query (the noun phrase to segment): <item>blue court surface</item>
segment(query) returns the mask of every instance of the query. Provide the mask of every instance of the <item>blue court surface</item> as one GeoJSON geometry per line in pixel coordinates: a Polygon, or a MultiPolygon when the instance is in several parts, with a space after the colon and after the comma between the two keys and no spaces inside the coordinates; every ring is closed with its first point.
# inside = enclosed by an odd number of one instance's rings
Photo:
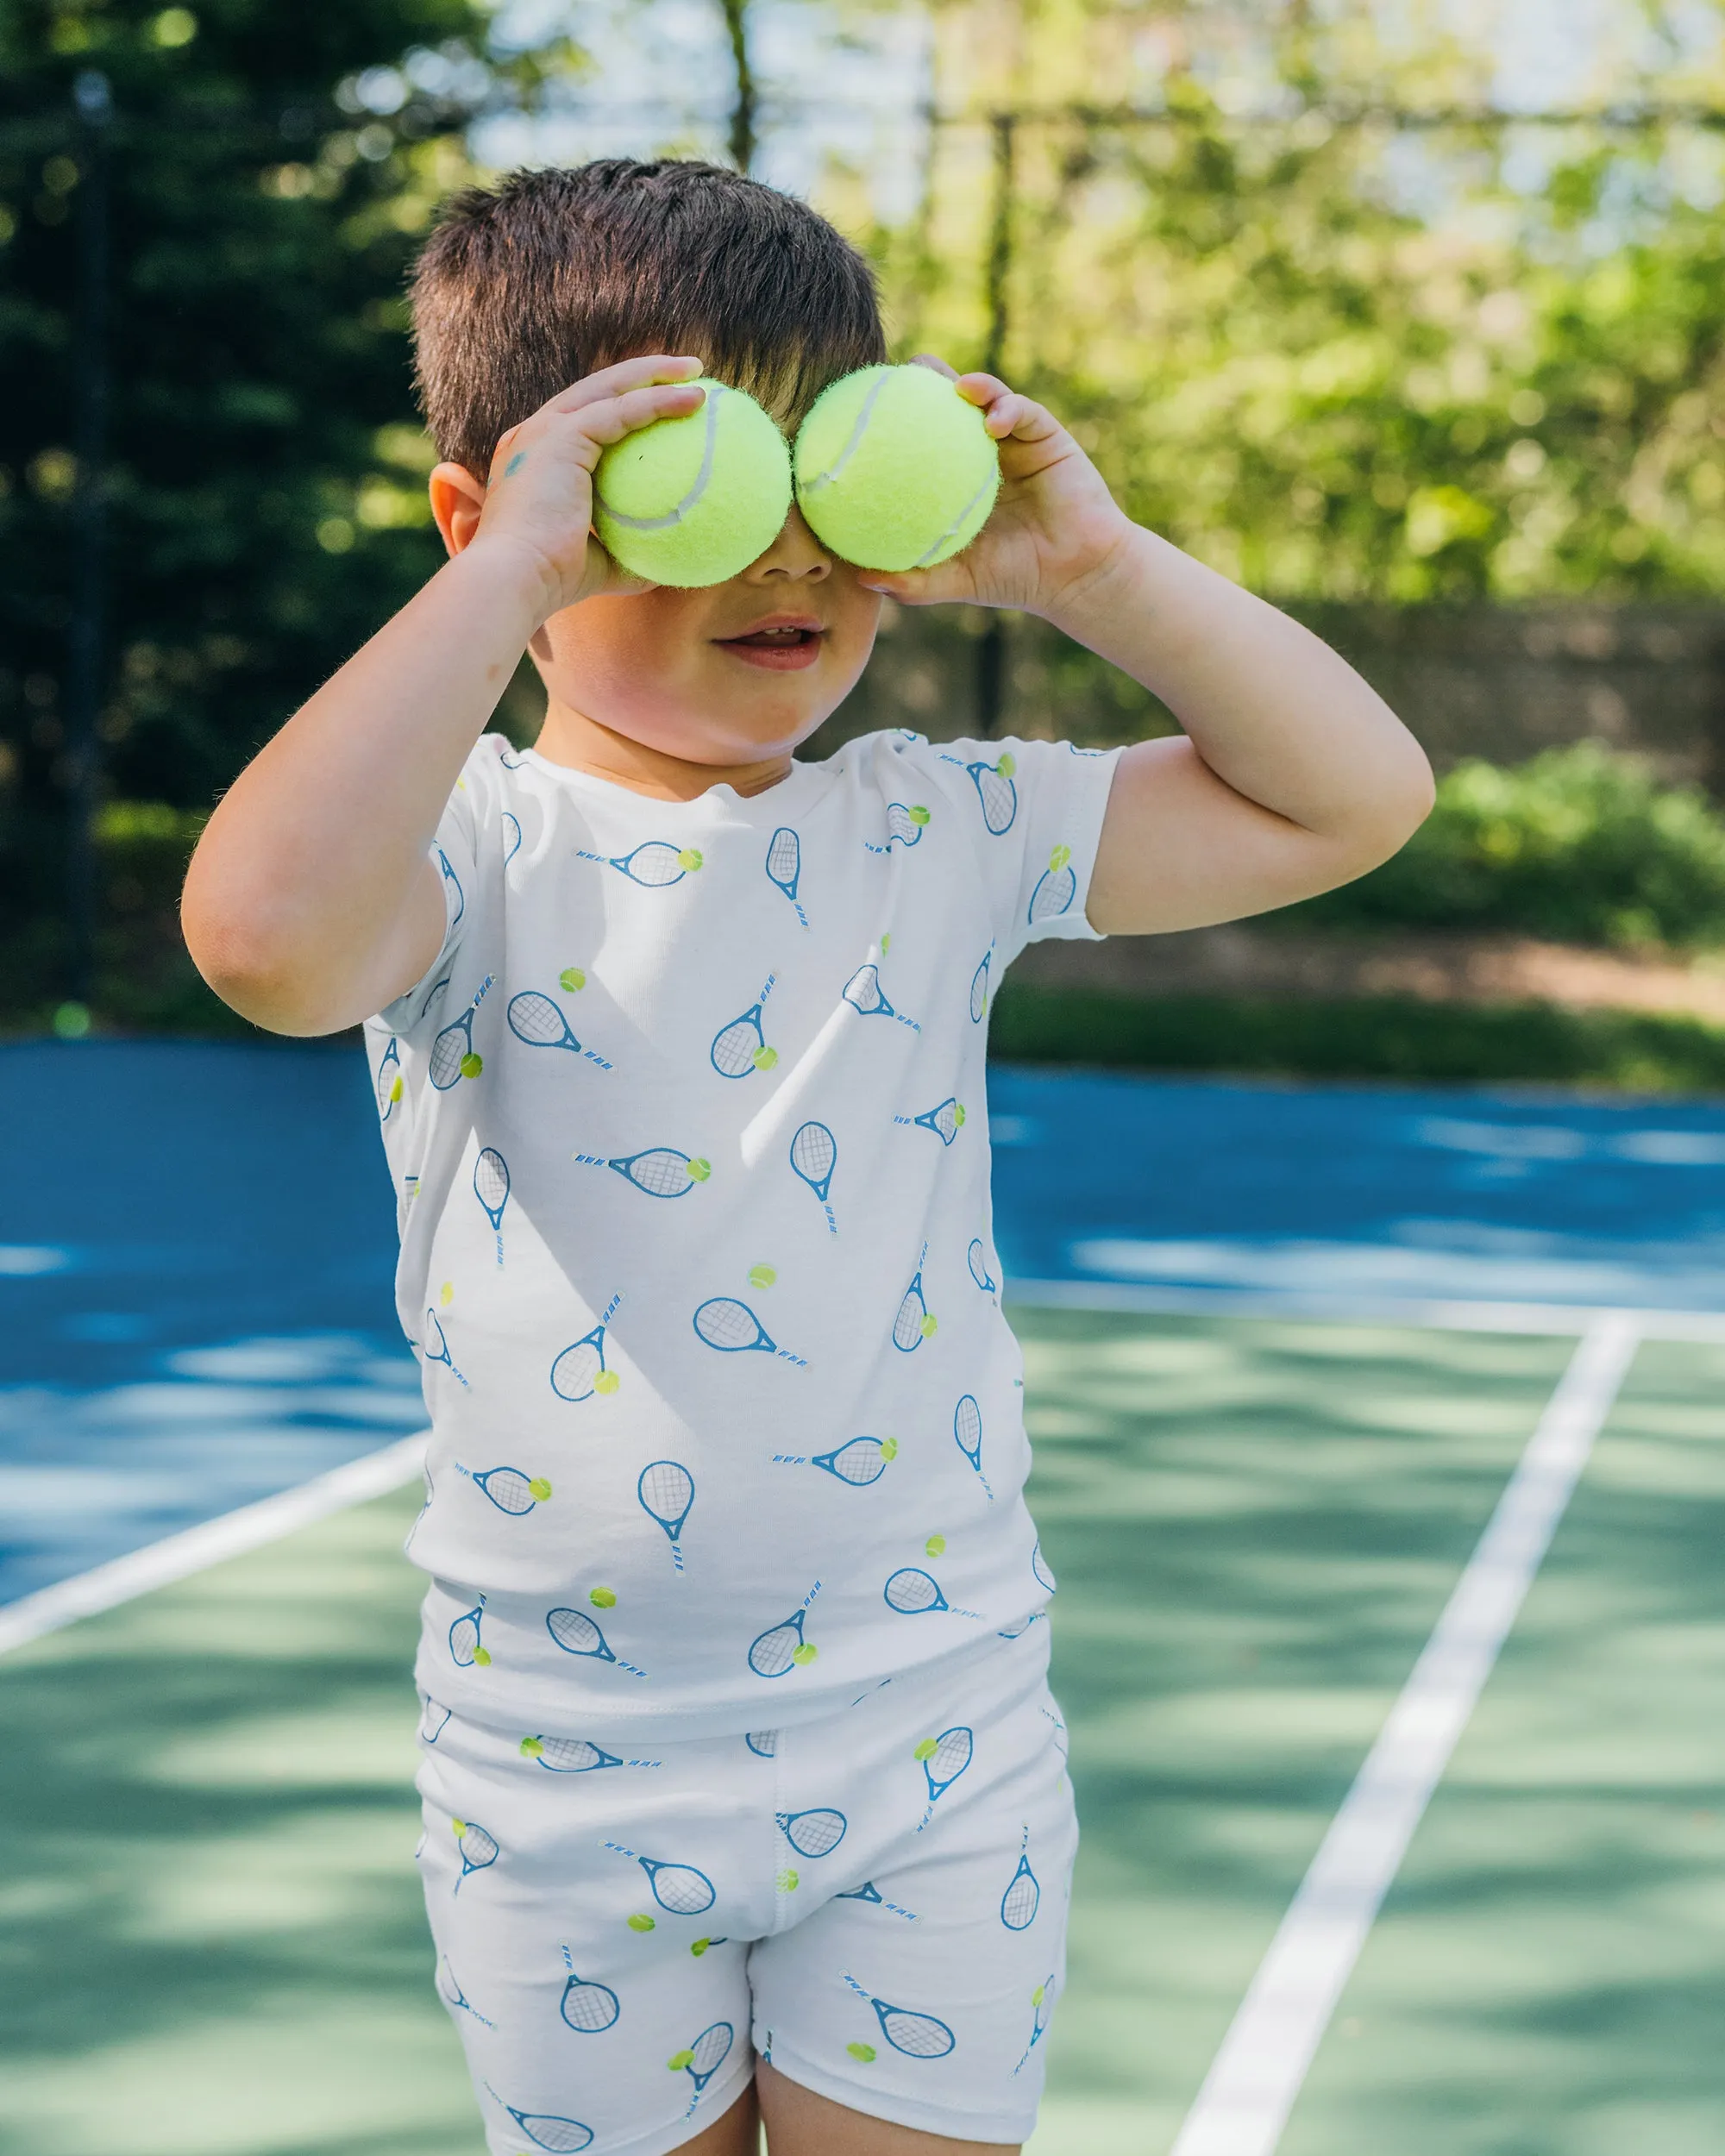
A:
{"type": "MultiPolygon", "coordinates": [[[[1547,1091],[1248,1084],[996,1068],[989,1079],[998,1232],[1037,1457],[1031,1501],[1057,1575],[1054,1663],[1085,1833],[1039,2156],[1716,2156],[1725,2145],[1725,1937],[1716,1920],[1725,1779],[1725,1103],[1590,1098],[1547,1091]]],[[[0,1233],[0,1796],[14,1864],[0,1889],[0,2146],[45,2156],[478,2156],[474,2107],[430,1975],[413,1866],[411,1651],[417,1580],[398,1556],[422,1419],[417,1369],[392,1311],[392,1217],[367,1069],[353,1048],[95,1043],[0,1048],[0,1097],[16,1148],[0,1233]]]]}

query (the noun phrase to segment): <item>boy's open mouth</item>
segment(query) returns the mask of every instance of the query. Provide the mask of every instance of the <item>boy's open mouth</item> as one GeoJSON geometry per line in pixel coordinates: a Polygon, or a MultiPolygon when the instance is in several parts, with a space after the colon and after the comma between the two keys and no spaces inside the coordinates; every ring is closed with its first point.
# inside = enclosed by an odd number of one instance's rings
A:
{"type": "Polygon", "coordinates": [[[794,670],[813,664],[819,655],[824,631],[821,624],[810,616],[780,616],[770,617],[737,636],[714,640],[719,648],[735,655],[747,664],[772,670],[794,670]]]}

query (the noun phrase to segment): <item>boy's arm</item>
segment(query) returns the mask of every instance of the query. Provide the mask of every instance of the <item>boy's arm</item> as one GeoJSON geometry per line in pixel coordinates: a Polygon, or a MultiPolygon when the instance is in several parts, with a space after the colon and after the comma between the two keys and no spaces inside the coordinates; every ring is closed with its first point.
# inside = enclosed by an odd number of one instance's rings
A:
{"type": "Polygon", "coordinates": [[[1086,906],[1090,924],[1103,933],[1148,933],[1196,926],[1286,905],[1357,877],[1395,853],[1430,812],[1433,779],[1423,750],[1374,691],[1331,649],[1282,613],[1126,517],[1079,446],[1048,412],[989,375],[955,377],[1000,445],[1003,484],[997,508],[976,542],[939,567],[863,580],[912,605],[963,599],[1033,611],[1151,689],[1181,720],[1183,736],[1134,744],[1119,759],[1086,906]]]}
{"type": "Polygon", "coordinates": [[[222,998],[261,1026],[293,1035],[330,1032],[366,1017],[413,986],[435,958],[444,935],[444,897],[429,849],[457,775],[533,635],[552,612],[600,591],[638,590],[589,539],[592,470],[606,445],[659,417],[698,409],[703,393],[686,386],[699,361],[658,355],[630,360],[577,383],[502,438],[488,489],[451,465],[433,474],[434,501],[454,558],[290,720],[228,791],[205,830],[189,870],[181,910],[186,943],[201,973],[222,998]]]}

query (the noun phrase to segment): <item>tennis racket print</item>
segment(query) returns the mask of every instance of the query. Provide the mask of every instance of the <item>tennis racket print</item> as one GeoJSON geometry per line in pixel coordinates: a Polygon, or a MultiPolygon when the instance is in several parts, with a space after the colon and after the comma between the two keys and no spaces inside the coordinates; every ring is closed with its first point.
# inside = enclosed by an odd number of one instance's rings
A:
{"type": "Polygon", "coordinates": [[[619,2018],[620,2004],[617,1993],[605,1984],[582,1978],[570,1967],[560,2004],[561,2017],[570,2028],[583,2034],[602,2033],[614,2025],[619,2018]]]}
{"type": "Polygon", "coordinates": [[[1002,1896],[1000,1910],[1000,1921],[1007,1929],[1022,1933],[1033,1922],[1039,1908],[1040,1886],[1027,1857],[1027,1827],[1023,1852],[1012,1878],[1002,1896]]]}
{"type": "Polygon", "coordinates": [[[1014,2076],[1024,2067],[1051,2023],[1056,1999],[1057,1977],[1052,1973],[1030,1995],[1033,2017],[1032,2033],[1024,2053],[1013,2070],[1014,2076]]]}
{"type": "Polygon", "coordinates": [[[549,1500],[553,1493],[550,1482],[509,1464],[476,1472],[456,1461],[457,1472],[474,1483],[498,1510],[516,1518],[535,1511],[536,1505],[549,1500]]]}
{"type": "Polygon", "coordinates": [[[923,1269],[926,1263],[928,1246],[925,1241],[918,1263],[917,1269],[895,1314],[892,1332],[893,1344],[900,1352],[912,1353],[938,1330],[938,1322],[928,1312],[923,1289],[923,1269]]]}
{"type": "Polygon", "coordinates": [[[1037,1581],[1050,1595],[1056,1591],[1057,1583],[1041,1552],[1038,1539],[1033,1545],[1030,1566],[1037,1581]]]}
{"type": "Polygon", "coordinates": [[[741,1080],[756,1070],[769,1070],[777,1064],[778,1052],[766,1044],[762,1022],[762,1010],[775,984],[776,975],[770,974],[752,1006],[719,1028],[710,1044],[710,1060],[714,1069],[726,1079],[741,1080]]]}
{"type": "Polygon", "coordinates": [[[480,1152],[475,1163],[474,1180],[474,1194],[492,1225],[496,1240],[496,1263],[500,1269],[504,1263],[502,1222],[511,1188],[510,1173],[505,1157],[493,1147],[486,1147],[480,1152]]]}
{"type": "Polygon", "coordinates": [[[465,900],[461,885],[446,854],[439,847],[438,858],[444,887],[448,926],[452,929],[462,919],[465,911],[465,900]]]}
{"type": "Polygon", "coordinates": [[[816,1658],[818,1649],[806,1639],[805,1629],[808,1610],[820,1591],[821,1583],[818,1580],[799,1609],[787,1619],[766,1629],[753,1640],[748,1652],[748,1665],[756,1675],[770,1680],[781,1677],[794,1667],[806,1666],[816,1658]]]}
{"type": "Polygon", "coordinates": [[[788,827],[781,827],[773,833],[765,858],[765,874],[791,903],[802,926],[807,931],[811,925],[798,897],[801,863],[799,833],[788,827]]]}
{"type": "Polygon", "coordinates": [[[881,1907],[892,1914],[912,1922],[921,1921],[918,1914],[885,1898],[872,1881],[866,1881],[858,1888],[835,1894],[833,1899],[853,1899],[874,1906],[881,1907]]]}
{"type": "Polygon", "coordinates": [[[637,1482],[637,1495],[643,1510],[664,1530],[670,1543],[674,1570],[680,1573],[685,1569],[680,1539],[694,1500],[695,1489],[693,1476],[686,1467],[672,1460],[661,1460],[649,1463],[642,1472],[637,1482]]]}
{"type": "Polygon", "coordinates": [[[452,2012],[466,2012],[483,2026],[494,2030],[496,2024],[475,2008],[467,1996],[447,1956],[439,1958],[436,1977],[436,1989],[452,2012]]]}
{"type": "Polygon", "coordinates": [[[881,987],[877,967],[872,963],[866,963],[856,969],[841,991],[843,1000],[862,1015],[879,1015],[893,1019],[914,1031],[921,1031],[919,1022],[898,1012],[887,998],[881,987]]]}
{"type": "Polygon", "coordinates": [[[1015,760],[1009,751],[991,765],[981,761],[965,766],[975,788],[986,829],[994,836],[1002,836],[1011,829],[1017,814],[1018,799],[1014,780],[1015,760]]]}
{"type": "Polygon", "coordinates": [[[448,1643],[452,1661],[460,1668],[488,1667],[492,1658],[482,1641],[482,1626],[486,1600],[482,1595],[474,1607],[456,1618],[448,1627],[448,1643]]]}
{"type": "Polygon", "coordinates": [[[1070,866],[1070,849],[1060,844],[1052,849],[1048,868],[1033,889],[1027,912],[1028,922],[1033,925],[1068,912],[1076,897],[1076,876],[1070,866]]]}
{"type": "Polygon", "coordinates": [[[646,1671],[622,1659],[612,1651],[599,1625],[583,1611],[561,1606],[547,1612],[546,1626],[554,1642],[565,1652],[611,1664],[638,1678],[645,1678],[646,1671]]]}
{"type": "Polygon", "coordinates": [[[717,1896],[711,1878],[697,1867],[680,1863],[652,1859],[614,1841],[607,1840],[602,1846],[636,1862],[643,1871],[655,1901],[668,1913],[682,1915],[700,1915],[712,1907],[717,1896]]]}
{"type": "Polygon", "coordinates": [[[610,867],[643,888],[668,888],[681,882],[687,875],[699,871],[704,859],[698,849],[676,847],[665,841],[643,843],[625,856],[613,857],[579,849],[575,857],[610,867]]]}
{"type": "Polygon", "coordinates": [[[762,1352],[800,1368],[807,1368],[806,1360],[777,1345],[748,1306],[731,1297],[711,1298],[698,1307],[691,1322],[697,1335],[707,1346],[723,1353],[762,1352]]]}
{"type": "Polygon", "coordinates": [[[667,2063],[671,2071],[687,2071],[695,2086],[690,2106],[691,2112],[709,2083],[728,2057],[734,2043],[734,2032],[731,2023],[721,2021],[708,2026],[688,2047],[673,2054],[667,2063]]]}
{"type": "Polygon", "coordinates": [[[518,819],[511,812],[504,811],[499,818],[505,838],[503,865],[506,868],[521,848],[523,838],[522,828],[518,819]]]}
{"type": "Polygon", "coordinates": [[[451,1821],[461,1860],[461,1871],[453,1891],[457,1896],[467,1877],[494,1865],[499,1854],[499,1844],[484,1827],[476,1822],[456,1819],[451,1821]]]}
{"type": "Polygon", "coordinates": [[[954,2050],[956,2040],[950,2028],[937,2016],[897,2006],[870,1993],[847,1972],[840,1971],[844,1982],[874,2009],[884,2040],[895,2050],[910,2058],[933,2059],[946,2056],[954,2050]]]}
{"type": "Polygon", "coordinates": [[[519,1749],[523,1756],[535,1760],[543,1771],[557,1773],[582,1773],[623,1766],[624,1759],[586,1740],[535,1735],[522,1739],[519,1749]]]}
{"type": "Polygon", "coordinates": [[[774,1464],[810,1465],[821,1470],[851,1488],[867,1487],[878,1481],[899,1450],[896,1439],[860,1437],[819,1456],[774,1455],[774,1464]]]}
{"type": "Polygon", "coordinates": [[[944,1147],[950,1147],[967,1119],[967,1112],[963,1105],[950,1096],[932,1108],[911,1117],[894,1114],[894,1124],[926,1129],[939,1138],[944,1147]]]}
{"type": "Polygon", "coordinates": [[[926,1827],[939,1798],[970,1766],[974,1754],[974,1733],[969,1727],[955,1726],[919,1743],[913,1755],[923,1767],[928,1792],[926,1808],[916,1831],[919,1833],[926,1827]]]}
{"type": "Polygon", "coordinates": [[[543,2114],[530,2114],[505,2104],[505,2109],[521,2133],[540,2149],[554,2153],[554,2156],[576,2156],[591,2147],[594,2137],[593,2131],[581,2122],[565,2116],[543,2114]]]}
{"type": "Polygon", "coordinates": [[[908,849],[917,844],[931,819],[931,812],[924,804],[908,805],[895,801],[888,805],[886,819],[888,836],[885,844],[864,841],[867,849],[878,855],[888,855],[895,843],[908,849]]]}
{"type": "Polygon", "coordinates": [[[998,1283],[989,1271],[985,1247],[981,1238],[973,1238],[967,1250],[967,1264],[972,1278],[980,1290],[991,1294],[998,1292],[998,1283]]]}
{"type": "Polygon", "coordinates": [[[417,1732],[420,1740],[429,1745],[435,1745],[451,1717],[451,1711],[427,1695],[423,1696],[422,1713],[417,1732]]]}
{"type": "Polygon", "coordinates": [[[888,1607],[898,1614],[909,1615],[946,1613],[976,1620],[982,1614],[951,1605],[932,1576],[920,1567],[903,1567],[891,1574],[881,1592],[888,1607]]]}
{"type": "Polygon", "coordinates": [[[806,1858],[817,1859],[831,1854],[844,1839],[849,1823],[844,1813],[833,1808],[813,1808],[794,1813],[777,1813],[776,1822],[793,1849],[806,1858]]]}
{"type": "Polygon", "coordinates": [[[769,1759],[775,1758],[779,1732],[775,1729],[746,1733],[745,1742],[749,1750],[758,1757],[769,1759]]]}
{"type": "Polygon", "coordinates": [[[701,1156],[691,1156],[674,1147],[652,1147],[630,1156],[608,1157],[577,1153],[571,1157],[579,1164],[608,1169],[618,1174],[636,1189],[650,1197],[668,1200],[681,1197],[711,1177],[711,1163],[701,1156]]]}
{"type": "Polygon", "coordinates": [[[434,1089],[449,1091],[463,1078],[477,1079],[483,1071],[483,1058],[473,1049],[473,1020],[495,978],[487,974],[462,1015],[436,1033],[429,1060],[429,1073],[434,1089]]]}
{"type": "Polygon", "coordinates": [[[400,1060],[398,1038],[392,1035],[380,1058],[376,1075],[375,1087],[380,1124],[386,1125],[405,1096],[405,1083],[400,1060]]]}
{"type": "Polygon", "coordinates": [[[609,1072],[615,1067],[595,1051],[584,1046],[574,1034],[560,1006],[547,994],[536,990],[525,990],[511,998],[506,1014],[511,1031],[527,1046],[568,1051],[609,1072]]]}
{"type": "Polygon", "coordinates": [[[605,1355],[606,1330],[623,1298],[615,1294],[596,1326],[555,1357],[549,1373],[550,1388],[561,1398],[573,1404],[580,1404],[597,1395],[608,1395],[618,1389],[618,1375],[607,1368],[605,1355]]]}
{"type": "Polygon", "coordinates": [[[973,1024],[979,1024],[986,1014],[988,1002],[991,975],[990,971],[994,948],[992,944],[973,975],[969,997],[969,1015],[973,1024]]]}
{"type": "Polygon", "coordinates": [[[470,1389],[467,1379],[454,1361],[443,1326],[436,1311],[428,1307],[422,1332],[421,1348],[424,1362],[445,1366],[464,1389],[470,1389]]]}
{"type": "Polygon", "coordinates": [[[791,1142],[788,1158],[795,1172],[808,1186],[821,1202],[830,1232],[837,1233],[836,1218],[828,1199],[837,1156],[836,1139],[829,1126],[819,1121],[806,1121],[797,1129],[791,1142]]]}
{"type": "Polygon", "coordinates": [[[982,1423],[980,1406],[974,1395],[968,1394],[960,1397],[955,1410],[953,1428],[955,1440],[977,1476],[991,1502],[994,1494],[982,1467],[981,1456],[982,1423]]]}

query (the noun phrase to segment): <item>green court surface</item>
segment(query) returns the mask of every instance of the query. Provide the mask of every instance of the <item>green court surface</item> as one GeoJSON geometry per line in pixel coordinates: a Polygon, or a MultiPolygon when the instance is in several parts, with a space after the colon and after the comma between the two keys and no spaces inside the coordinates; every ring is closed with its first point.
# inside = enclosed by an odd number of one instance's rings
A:
{"type": "MultiPolygon", "coordinates": [[[[1084,1827],[1069,1986],[1051,2035],[1051,2092],[1033,2156],[1164,2156],[1285,1906],[1433,1623],[1574,1345],[1571,1339],[1264,1321],[1018,1311],[1038,1460],[1033,1503],[1060,1583],[1056,1658],[1084,1827]]],[[[483,2150],[453,2034],[436,1998],[415,1872],[411,1658],[417,1580],[398,1551],[417,1495],[405,1491],[29,1646],[0,1662],[0,1796],[9,1861],[0,1894],[0,2147],[17,2156],[466,2156],[483,2150]]],[[[1549,1557],[1373,1934],[1286,2132],[1284,2156],[1716,2156],[1725,2140],[1725,1669],[1723,1348],[1643,1344],[1549,1557]]]]}

